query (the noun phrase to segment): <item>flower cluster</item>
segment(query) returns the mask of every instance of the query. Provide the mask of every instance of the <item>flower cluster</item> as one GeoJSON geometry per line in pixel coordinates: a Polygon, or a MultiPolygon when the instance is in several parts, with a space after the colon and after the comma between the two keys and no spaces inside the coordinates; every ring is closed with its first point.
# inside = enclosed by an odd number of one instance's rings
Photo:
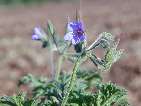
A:
{"type": "MultiPolygon", "coordinates": [[[[67,26],[67,32],[64,37],[64,40],[69,41],[74,45],[76,45],[80,43],[81,42],[87,41],[86,40],[86,36],[83,23],[80,21],[71,21],[73,22],[69,22],[67,26]]],[[[35,27],[33,31],[32,40],[41,40],[46,37],[44,36],[46,35],[44,31],[39,27],[35,27]]]]}
{"type": "Polygon", "coordinates": [[[73,45],[75,45],[81,42],[84,42],[86,39],[86,37],[84,29],[83,23],[79,21],[72,21],[74,22],[69,22],[67,26],[67,31],[68,31],[64,37],[65,40],[70,41],[71,41],[73,45]]]}

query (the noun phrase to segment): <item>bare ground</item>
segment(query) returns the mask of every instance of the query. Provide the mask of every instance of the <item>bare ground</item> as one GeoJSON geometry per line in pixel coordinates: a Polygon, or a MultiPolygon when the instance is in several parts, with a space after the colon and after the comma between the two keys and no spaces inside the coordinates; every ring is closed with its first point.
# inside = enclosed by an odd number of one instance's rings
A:
{"type": "MultiPolygon", "coordinates": [[[[76,2],[72,3],[70,2],[68,3],[51,3],[45,4],[38,6],[30,6],[26,7],[22,6],[11,7],[5,8],[7,7],[0,7],[0,94],[3,95],[7,94],[9,95],[15,93],[15,88],[17,80],[23,75],[27,73],[32,73],[36,75],[45,75],[49,76],[50,64],[49,59],[49,55],[46,49],[41,49],[40,44],[31,40],[31,36],[32,30],[35,26],[42,25],[40,26],[45,26],[48,19],[51,19],[54,23],[58,32],[63,36],[64,27],[67,20],[67,16],[73,16],[77,7],[80,5],[76,2]]],[[[121,40],[120,44],[120,48],[124,48],[126,53],[121,59],[121,60],[114,64],[109,74],[105,73],[105,80],[110,80],[124,87],[129,90],[129,99],[130,103],[134,106],[140,106],[141,102],[141,50],[141,1],[139,0],[87,0],[83,0],[81,8],[82,13],[84,21],[86,25],[88,34],[89,44],[95,39],[100,32],[107,31],[111,32],[115,35],[119,37],[121,40]]]]}

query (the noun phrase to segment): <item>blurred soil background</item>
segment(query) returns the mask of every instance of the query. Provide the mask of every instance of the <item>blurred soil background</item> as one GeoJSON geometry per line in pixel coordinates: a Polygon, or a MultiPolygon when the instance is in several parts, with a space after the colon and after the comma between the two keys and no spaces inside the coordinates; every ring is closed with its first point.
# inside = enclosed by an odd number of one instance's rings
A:
{"type": "MultiPolygon", "coordinates": [[[[41,49],[41,43],[37,42],[31,40],[32,30],[35,26],[45,26],[48,19],[52,20],[59,34],[63,36],[64,27],[67,20],[67,16],[74,16],[77,7],[79,9],[79,1],[73,0],[49,0],[42,0],[39,3],[40,0],[0,0],[0,95],[11,95],[16,92],[16,85],[19,78],[27,73],[31,73],[37,75],[49,76],[50,65],[49,54],[47,49],[41,49]],[[22,1],[18,3],[17,1],[22,1]]],[[[111,80],[113,82],[124,87],[128,90],[129,99],[130,103],[134,106],[141,106],[141,0],[82,0],[81,9],[84,21],[87,29],[88,39],[88,44],[92,43],[101,32],[107,31],[112,33],[121,39],[119,48],[125,48],[125,55],[116,63],[112,67],[110,73],[104,73],[104,80],[107,81],[111,80]]],[[[89,66],[92,67],[92,65],[89,66]]]]}

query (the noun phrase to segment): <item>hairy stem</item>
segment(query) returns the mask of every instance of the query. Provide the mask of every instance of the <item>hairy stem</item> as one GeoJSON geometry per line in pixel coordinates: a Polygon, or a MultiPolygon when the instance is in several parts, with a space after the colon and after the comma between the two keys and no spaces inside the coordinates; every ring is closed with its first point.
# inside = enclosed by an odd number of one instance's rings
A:
{"type": "Polygon", "coordinates": [[[60,76],[61,68],[64,58],[63,54],[61,57],[60,55],[57,66],[57,70],[55,78],[57,81],[59,77],[60,76]]]}
{"type": "Polygon", "coordinates": [[[65,47],[63,51],[64,52],[60,54],[60,52],[58,48],[58,52],[60,55],[59,60],[57,65],[57,69],[55,77],[55,78],[57,81],[60,75],[61,69],[61,67],[63,62],[65,58],[65,54],[70,46],[72,45],[70,44],[69,44],[66,46],[65,47]]]}
{"type": "Polygon", "coordinates": [[[54,55],[53,51],[50,51],[50,59],[51,71],[52,79],[54,79],[55,75],[54,62],[54,55]]]}
{"type": "Polygon", "coordinates": [[[71,77],[71,78],[68,84],[68,88],[67,88],[65,93],[66,93],[63,99],[61,106],[65,106],[68,100],[70,92],[71,92],[74,86],[74,83],[76,79],[76,73],[81,63],[82,57],[79,57],[74,66],[73,71],[71,77]]]}

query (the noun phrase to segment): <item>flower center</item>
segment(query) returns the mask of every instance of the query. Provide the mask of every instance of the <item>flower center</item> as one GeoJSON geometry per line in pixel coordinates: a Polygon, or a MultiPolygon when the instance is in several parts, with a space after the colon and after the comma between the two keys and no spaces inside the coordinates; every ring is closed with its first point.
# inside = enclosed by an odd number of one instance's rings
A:
{"type": "Polygon", "coordinates": [[[84,33],[85,32],[81,29],[76,30],[74,33],[76,34],[74,35],[82,36],[84,33]]]}

